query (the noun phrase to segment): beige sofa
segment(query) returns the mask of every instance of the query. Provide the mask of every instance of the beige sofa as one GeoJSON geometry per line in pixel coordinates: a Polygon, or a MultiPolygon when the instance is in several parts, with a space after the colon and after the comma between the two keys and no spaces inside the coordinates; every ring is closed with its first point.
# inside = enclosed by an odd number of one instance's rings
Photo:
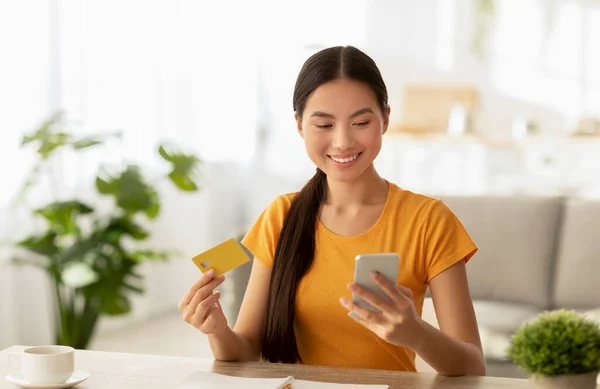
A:
{"type": "MultiPolygon", "coordinates": [[[[542,311],[563,308],[572,309],[587,314],[600,321],[600,216],[600,201],[593,200],[522,196],[514,197],[441,197],[460,218],[480,249],[468,266],[468,277],[477,317],[490,376],[521,376],[525,374],[507,360],[505,352],[509,344],[511,334],[526,321],[533,319],[542,311]]],[[[423,311],[423,318],[437,327],[432,301],[427,297],[423,311]]],[[[424,371],[432,370],[421,360],[417,360],[418,368],[424,371]]]]}
{"type": "MultiPolygon", "coordinates": [[[[475,197],[441,197],[460,218],[480,249],[467,266],[471,292],[473,297],[488,368],[487,375],[492,376],[518,377],[525,375],[504,357],[512,332],[526,321],[534,318],[544,310],[564,307],[584,312],[597,310],[600,306],[600,291],[598,279],[600,275],[600,201],[541,197],[508,197],[479,196],[475,197]]],[[[251,264],[249,263],[234,271],[229,280],[231,294],[229,320],[234,321],[244,293],[251,264]]],[[[432,301],[427,297],[423,311],[423,318],[437,327],[432,301]]],[[[434,371],[425,363],[417,358],[417,366],[420,371],[434,371]]],[[[600,313],[595,314],[600,321],[600,313]]]]}

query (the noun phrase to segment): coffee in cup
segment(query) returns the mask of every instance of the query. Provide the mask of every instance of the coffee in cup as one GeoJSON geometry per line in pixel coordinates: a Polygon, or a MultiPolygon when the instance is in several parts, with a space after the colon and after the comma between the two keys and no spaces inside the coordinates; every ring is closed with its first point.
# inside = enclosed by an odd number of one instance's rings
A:
{"type": "Polygon", "coordinates": [[[23,378],[31,384],[40,385],[46,385],[59,384],[67,381],[74,371],[74,349],[68,346],[50,345],[45,346],[36,346],[25,348],[21,353],[8,353],[8,362],[13,367],[20,367],[23,378]]]}

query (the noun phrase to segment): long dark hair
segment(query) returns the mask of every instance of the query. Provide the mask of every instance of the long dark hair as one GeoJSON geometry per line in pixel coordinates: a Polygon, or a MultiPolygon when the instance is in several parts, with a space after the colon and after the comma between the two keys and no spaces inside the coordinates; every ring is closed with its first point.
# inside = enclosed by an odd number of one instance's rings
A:
{"type": "MultiPolygon", "coordinates": [[[[275,252],[268,298],[268,304],[262,348],[262,356],[264,360],[271,362],[294,363],[302,361],[297,346],[294,328],[296,292],[300,281],[310,268],[314,258],[316,225],[321,206],[326,197],[327,185],[326,173],[317,168],[317,172],[295,197],[285,218],[275,252]]],[[[341,47],[337,46],[321,50],[307,59],[299,73],[293,95],[293,107],[298,119],[301,120],[307,101],[313,91],[323,84],[339,78],[345,78],[365,83],[371,87],[383,112],[385,112],[388,98],[386,87],[379,70],[373,60],[367,55],[355,47],[349,46],[341,47]]]]}

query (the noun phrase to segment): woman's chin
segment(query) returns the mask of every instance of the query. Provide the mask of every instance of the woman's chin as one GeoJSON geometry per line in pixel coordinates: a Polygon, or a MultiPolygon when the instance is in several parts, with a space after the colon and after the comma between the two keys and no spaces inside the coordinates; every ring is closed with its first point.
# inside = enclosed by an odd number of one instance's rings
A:
{"type": "Polygon", "coordinates": [[[348,183],[353,182],[357,180],[364,174],[367,169],[363,168],[362,169],[358,166],[356,166],[351,169],[345,169],[343,170],[335,168],[329,168],[323,171],[326,173],[328,180],[339,182],[348,183]]]}

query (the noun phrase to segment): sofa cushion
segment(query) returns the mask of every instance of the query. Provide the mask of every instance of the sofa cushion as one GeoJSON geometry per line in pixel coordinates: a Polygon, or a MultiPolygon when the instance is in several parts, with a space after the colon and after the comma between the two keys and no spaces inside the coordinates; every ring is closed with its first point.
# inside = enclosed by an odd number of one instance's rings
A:
{"type": "Polygon", "coordinates": [[[600,201],[581,199],[569,199],[565,204],[564,214],[556,265],[556,282],[554,290],[554,306],[575,309],[590,309],[600,307],[600,262],[600,201]]]}
{"type": "Polygon", "coordinates": [[[533,320],[539,315],[540,311],[535,307],[517,304],[488,301],[481,301],[475,300],[474,305],[484,354],[487,360],[508,360],[506,353],[511,341],[512,336],[518,328],[522,326],[525,322],[533,320]]]}
{"type": "Polygon", "coordinates": [[[478,196],[476,197],[441,197],[460,219],[478,246],[479,251],[467,267],[468,277],[473,298],[490,301],[513,302],[518,304],[536,306],[542,309],[549,307],[551,299],[552,269],[562,205],[562,198],[526,196],[478,196]]]}
{"type": "Polygon", "coordinates": [[[524,323],[536,317],[541,311],[536,307],[511,303],[507,303],[492,301],[488,301],[474,300],[473,303],[479,326],[484,327],[496,333],[511,334],[524,323]]]}
{"type": "Polygon", "coordinates": [[[587,317],[589,319],[596,322],[600,325],[600,308],[595,309],[589,310],[583,312],[583,315],[587,317]]]}
{"type": "MultiPolygon", "coordinates": [[[[474,300],[473,303],[477,319],[483,351],[486,359],[492,361],[507,361],[506,351],[510,343],[512,334],[527,321],[534,320],[541,312],[535,307],[522,305],[518,304],[487,301],[474,300]]],[[[439,323],[438,323],[432,299],[429,297],[424,300],[422,315],[422,319],[439,329],[439,323]]]]}

